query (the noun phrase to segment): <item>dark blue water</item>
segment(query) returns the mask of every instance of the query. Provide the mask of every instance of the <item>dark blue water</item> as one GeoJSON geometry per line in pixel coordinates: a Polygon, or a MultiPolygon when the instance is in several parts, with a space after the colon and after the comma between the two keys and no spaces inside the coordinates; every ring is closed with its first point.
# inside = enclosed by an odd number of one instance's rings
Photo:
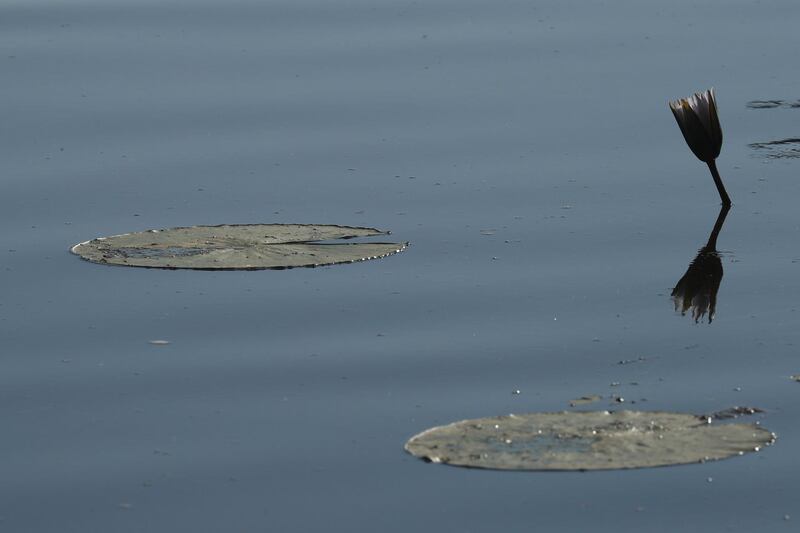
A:
{"type": "Polygon", "coordinates": [[[750,100],[799,99],[796,22],[800,7],[789,1],[692,3],[467,1],[398,2],[6,1],[0,4],[0,421],[0,530],[12,532],[173,531],[792,531],[800,518],[798,444],[800,385],[788,377],[800,373],[799,160],[769,157],[748,144],[800,137],[800,108],[748,109],[750,100]],[[589,394],[605,396],[590,408],[635,408],[706,413],[737,405],[762,407],[761,423],[778,434],[777,444],[759,453],[711,464],[632,471],[576,474],[474,471],[423,463],[403,453],[405,439],[428,427],[465,418],[568,409],[569,400],[589,394]],[[180,225],[271,222],[364,225],[390,230],[411,248],[384,260],[325,268],[254,272],[157,271],[95,266],[68,253],[71,245],[98,236],[180,225]],[[698,324],[674,312],[669,294],[711,232],[719,200],[707,169],[688,151],[665,102],[714,85],[726,140],[718,164],[734,203],[718,241],[724,269],[714,322],[698,324]]]}

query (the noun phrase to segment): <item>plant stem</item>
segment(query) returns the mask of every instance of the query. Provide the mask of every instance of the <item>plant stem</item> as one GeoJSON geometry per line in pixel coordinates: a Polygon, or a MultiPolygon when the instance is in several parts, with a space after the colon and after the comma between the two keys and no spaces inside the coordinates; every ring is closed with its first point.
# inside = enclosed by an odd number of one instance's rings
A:
{"type": "Polygon", "coordinates": [[[711,161],[707,163],[722,201],[722,204],[726,206],[731,206],[731,201],[726,191],[718,170],[716,166],[715,160],[711,160],[711,161]]]}

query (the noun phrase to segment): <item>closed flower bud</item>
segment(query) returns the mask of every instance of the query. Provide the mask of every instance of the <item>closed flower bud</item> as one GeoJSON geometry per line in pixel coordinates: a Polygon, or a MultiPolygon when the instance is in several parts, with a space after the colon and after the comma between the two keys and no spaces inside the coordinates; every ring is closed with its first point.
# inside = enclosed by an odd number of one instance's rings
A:
{"type": "Polygon", "coordinates": [[[715,98],[713,89],[700,93],[696,93],[692,96],[669,103],[671,109],[686,141],[691,150],[701,161],[709,163],[715,160],[720,154],[722,143],[722,132],[718,116],[715,98]]]}
{"type": "Polygon", "coordinates": [[[707,164],[712,175],[723,205],[731,206],[731,202],[718,171],[715,160],[720,154],[722,143],[722,132],[717,112],[714,90],[712,89],[701,93],[669,103],[670,108],[688,145],[696,157],[707,164]]]}

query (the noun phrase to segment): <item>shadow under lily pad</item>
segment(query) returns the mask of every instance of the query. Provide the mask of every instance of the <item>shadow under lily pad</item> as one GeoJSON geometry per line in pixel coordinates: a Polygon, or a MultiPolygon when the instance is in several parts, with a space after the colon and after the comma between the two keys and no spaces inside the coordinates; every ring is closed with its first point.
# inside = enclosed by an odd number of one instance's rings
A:
{"type": "Polygon", "coordinates": [[[75,245],[71,251],[86,260],[102,264],[168,269],[233,270],[281,269],[299,267],[313,267],[380,258],[403,251],[409,243],[322,243],[331,240],[384,235],[389,233],[372,228],[331,225],[281,224],[242,224],[235,225],[197,226],[145,231],[98,238],[75,245]]]}
{"type": "Polygon", "coordinates": [[[405,448],[411,454],[431,462],[467,467],[506,470],[598,470],[639,468],[694,463],[722,459],[755,451],[773,442],[775,437],[770,431],[753,424],[713,423],[709,418],[682,413],[631,411],[592,411],[586,412],[535,413],[466,420],[430,429],[413,437],[406,443],[405,448]]]}

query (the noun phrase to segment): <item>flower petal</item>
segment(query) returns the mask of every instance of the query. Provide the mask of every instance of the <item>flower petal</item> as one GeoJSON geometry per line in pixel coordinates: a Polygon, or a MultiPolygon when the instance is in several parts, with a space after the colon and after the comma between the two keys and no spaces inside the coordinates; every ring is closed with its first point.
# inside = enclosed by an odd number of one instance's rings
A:
{"type": "Polygon", "coordinates": [[[715,144],[709,133],[701,120],[692,107],[693,102],[696,106],[691,97],[687,99],[682,99],[674,103],[670,102],[670,107],[680,128],[685,140],[692,151],[699,159],[705,162],[709,162],[716,158],[719,153],[718,148],[715,152],[715,144]]]}

